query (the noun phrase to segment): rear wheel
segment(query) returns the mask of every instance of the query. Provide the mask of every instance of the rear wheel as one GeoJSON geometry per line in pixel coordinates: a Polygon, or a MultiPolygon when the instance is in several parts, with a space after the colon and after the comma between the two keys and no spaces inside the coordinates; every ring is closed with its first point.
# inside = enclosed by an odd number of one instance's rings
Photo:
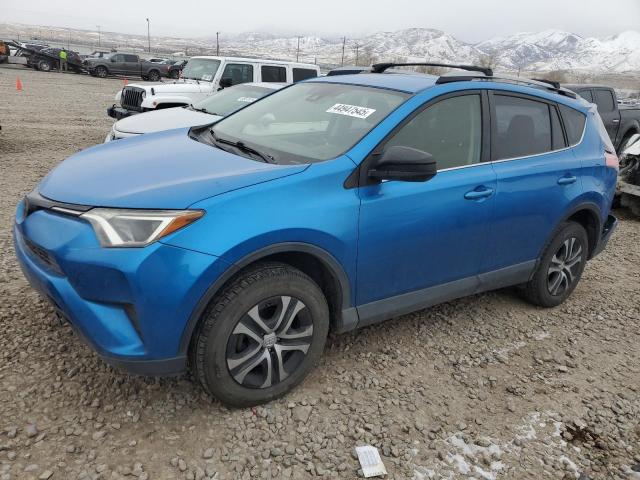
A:
{"type": "Polygon", "coordinates": [[[95,72],[96,76],[100,78],[106,78],[108,74],[108,71],[106,67],[102,66],[98,66],[97,68],[96,66],[95,72]]]}
{"type": "Polygon", "coordinates": [[[288,265],[277,263],[266,263],[258,265],[242,274],[217,297],[204,314],[191,347],[191,362],[195,375],[210,394],[226,404],[239,407],[257,405],[284,395],[304,379],[320,358],[328,334],[329,318],[327,303],[318,285],[304,273],[288,265]]]}
{"type": "Polygon", "coordinates": [[[588,253],[588,239],[586,231],[580,224],[573,222],[567,222],[561,228],[546,248],[531,281],[525,286],[525,295],[531,303],[544,307],[554,307],[564,302],[574,290],[580,279],[586,264],[588,253]]]}
{"type": "Polygon", "coordinates": [[[148,80],[154,82],[156,82],[160,80],[160,73],[156,70],[151,70],[148,75],[148,80]]]}

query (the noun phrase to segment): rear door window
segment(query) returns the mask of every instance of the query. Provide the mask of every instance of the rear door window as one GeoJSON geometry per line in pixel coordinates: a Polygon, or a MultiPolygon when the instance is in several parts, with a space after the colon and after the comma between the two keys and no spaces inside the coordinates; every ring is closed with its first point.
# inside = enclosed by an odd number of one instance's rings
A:
{"type": "Polygon", "coordinates": [[[130,63],[134,63],[138,61],[138,57],[135,55],[124,55],[125,59],[126,62],[130,63]]]}
{"type": "Polygon", "coordinates": [[[591,91],[592,90],[580,90],[576,92],[576,93],[589,102],[593,103],[593,97],[591,91]]]}
{"type": "Polygon", "coordinates": [[[565,128],[569,145],[569,146],[573,146],[579,143],[582,137],[586,121],[586,116],[581,112],[569,107],[562,105],[559,106],[565,128]]]}
{"type": "Polygon", "coordinates": [[[253,81],[253,66],[249,64],[238,64],[230,63],[226,65],[223,73],[221,79],[230,79],[232,86],[237,84],[248,83],[253,81]]]}
{"type": "Polygon", "coordinates": [[[594,92],[594,98],[595,102],[598,107],[598,111],[601,113],[613,112],[615,109],[615,105],[614,98],[610,90],[595,89],[594,92]]]}
{"type": "Polygon", "coordinates": [[[550,106],[546,103],[519,97],[494,94],[493,99],[495,114],[492,120],[492,155],[494,160],[502,160],[529,156],[548,152],[553,150],[550,106]]]}
{"type": "Polygon", "coordinates": [[[263,65],[261,68],[261,76],[263,82],[280,82],[284,83],[287,81],[286,74],[286,67],[282,66],[274,66],[263,65]]]}
{"type": "Polygon", "coordinates": [[[317,77],[317,71],[313,69],[293,68],[293,83],[300,81],[310,78],[314,78],[317,77]]]}

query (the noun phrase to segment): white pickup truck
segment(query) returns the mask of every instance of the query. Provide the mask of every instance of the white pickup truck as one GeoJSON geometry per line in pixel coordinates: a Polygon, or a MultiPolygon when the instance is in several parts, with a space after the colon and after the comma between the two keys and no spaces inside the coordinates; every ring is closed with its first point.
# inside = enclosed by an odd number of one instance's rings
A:
{"type": "Polygon", "coordinates": [[[190,59],[184,68],[180,79],[172,82],[149,86],[140,84],[126,85],[116,96],[116,104],[107,109],[108,116],[118,120],[141,112],[194,104],[224,88],[243,83],[260,82],[291,83],[319,76],[320,72],[318,65],[291,62],[235,57],[207,56],[198,56],[190,59]]]}

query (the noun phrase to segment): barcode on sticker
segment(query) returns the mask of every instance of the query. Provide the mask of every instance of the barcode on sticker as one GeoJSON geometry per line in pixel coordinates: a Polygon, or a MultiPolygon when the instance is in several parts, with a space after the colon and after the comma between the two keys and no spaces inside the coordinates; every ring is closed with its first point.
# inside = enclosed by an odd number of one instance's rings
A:
{"type": "Polygon", "coordinates": [[[326,113],[331,113],[349,116],[362,119],[365,119],[375,112],[377,110],[369,108],[360,106],[345,104],[335,104],[326,111],[326,113]]]}
{"type": "Polygon", "coordinates": [[[253,102],[258,99],[251,97],[239,97],[236,101],[249,103],[253,102]]]}

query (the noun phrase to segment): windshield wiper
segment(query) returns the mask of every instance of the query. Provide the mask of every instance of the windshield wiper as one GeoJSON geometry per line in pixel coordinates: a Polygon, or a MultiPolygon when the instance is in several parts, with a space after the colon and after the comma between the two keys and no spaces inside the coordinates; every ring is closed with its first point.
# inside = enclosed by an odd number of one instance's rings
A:
{"type": "Polygon", "coordinates": [[[266,163],[276,163],[274,157],[268,154],[259,151],[247,145],[241,141],[233,141],[219,138],[215,134],[213,130],[210,130],[211,135],[215,143],[218,143],[232,146],[240,150],[257,156],[261,159],[266,163]]]}
{"type": "Polygon", "coordinates": [[[210,112],[208,112],[206,108],[196,108],[192,106],[191,107],[192,110],[205,113],[210,114],[210,112]]]}

